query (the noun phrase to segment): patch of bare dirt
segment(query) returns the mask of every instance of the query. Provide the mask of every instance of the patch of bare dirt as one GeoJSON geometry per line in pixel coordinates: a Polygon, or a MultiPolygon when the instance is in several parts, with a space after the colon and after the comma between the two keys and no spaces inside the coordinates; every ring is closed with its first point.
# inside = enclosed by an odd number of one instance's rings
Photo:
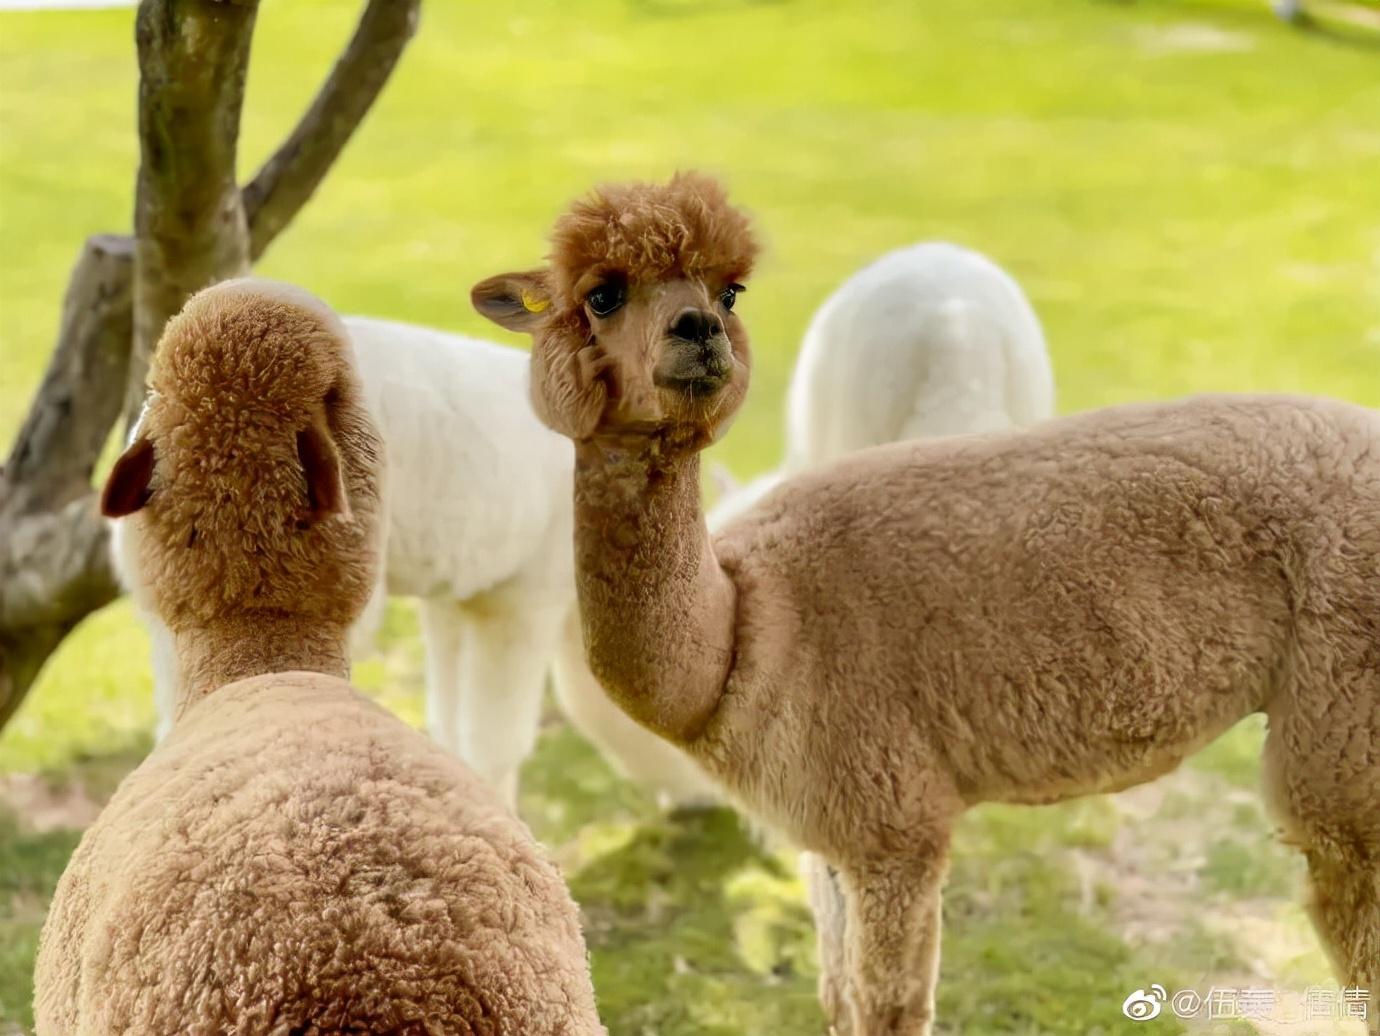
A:
{"type": "Polygon", "coordinates": [[[40,776],[28,774],[7,774],[0,777],[0,805],[17,815],[26,827],[40,833],[60,829],[84,830],[94,821],[102,808],[103,803],[90,796],[81,782],[58,783],[40,776]]]}
{"type": "MultiPolygon", "coordinates": [[[[1222,949],[1223,964],[1196,993],[1207,997],[1211,988],[1274,990],[1273,1017],[1249,1019],[1260,1036],[1365,1036],[1362,1023],[1303,1018],[1304,987],[1312,982],[1326,989],[1336,990],[1321,948],[1303,916],[1303,869],[1292,900],[1235,897],[1203,886],[1207,848],[1235,830],[1245,842],[1272,830],[1255,793],[1242,790],[1213,775],[1183,768],[1159,780],[1117,795],[1113,800],[1125,819],[1108,849],[1076,853],[1087,906],[1100,898],[1120,936],[1133,948],[1161,948],[1171,960],[1175,942],[1206,938],[1222,949]],[[1261,832],[1245,831],[1242,820],[1256,811],[1261,832]]],[[[1191,1033],[1220,1032],[1223,1022],[1197,1018],[1184,1020],[1191,1033]]]]}
{"type": "Polygon", "coordinates": [[[1163,27],[1140,27],[1135,33],[1135,43],[1143,51],[1151,54],[1164,55],[1187,53],[1225,53],[1251,51],[1256,45],[1253,37],[1244,32],[1225,29],[1205,23],[1185,22],[1163,27]]]}

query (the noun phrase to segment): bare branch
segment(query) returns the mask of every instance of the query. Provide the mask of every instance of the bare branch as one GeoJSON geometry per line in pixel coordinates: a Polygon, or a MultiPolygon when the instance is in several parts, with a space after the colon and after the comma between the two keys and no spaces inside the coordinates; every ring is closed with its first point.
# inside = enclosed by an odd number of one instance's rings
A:
{"type": "Polygon", "coordinates": [[[0,630],[0,730],[4,727],[25,699],[28,691],[36,680],[45,662],[74,626],[43,627],[26,629],[20,638],[0,630]]]}
{"type": "Polygon", "coordinates": [[[48,656],[83,617],[117,597],[118,587],[108,557],[108,532],[96,509],[95,494],[89,493],[56,510],[4,520],[5,533],[0,550],[0,728],[18,707],[48,656]]]}
{"type": "Polygon", "coordinates": [[[310,198],[376,100],[418,24],[420,0],[369,0],[349,45],[298,125],[242,192],[251,228],[251,255],[256,260],[310,198]]]}
{"type": "Polygon", "coordinates": [[[116,597],[118,590],[107,555],[107,534],[88,484],[91,470],[117,413],[135,414],[142,401],[148,357],[166,321],[198,288],[249,270],[249,234],[235,172],[236,144],[257,0],[142,0],[135,25],[140,67],[139,116],[141,163],[137,182],[133,249],[95,242],[79,261],[68,296],[59,348],[0,483],[0,725],[16,709],[49,655],[82,617],[116,597]]]}
{"type": "Polygon", "coordinates": [[[90,492],[54,510],[22,517],[9,525],[7,542],[0,558],[0,629],[20,629],[73,622],[117,596],[117,585],[108,556],[108,529],[99,514],[95,494],[90,492]]]}
{"type": "Polygon", "coordinates": [[[26,420],[15,441],[0,480],[0,521],[65,503],[89,491],[91,473],[121,409],[132,323],[132,280],[133,244],[127,236],[99,235],[88,239],[68,281],[58,341],[47,371],[26,420]]]}

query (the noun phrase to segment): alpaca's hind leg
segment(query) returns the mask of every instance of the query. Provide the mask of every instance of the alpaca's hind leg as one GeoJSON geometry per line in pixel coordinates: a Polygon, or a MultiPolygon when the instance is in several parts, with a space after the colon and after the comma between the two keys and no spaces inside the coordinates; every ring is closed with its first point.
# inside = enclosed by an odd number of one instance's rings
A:
{"type": "Polygon", "coordinates": [[[852,1029],[850,1012],[851,996],[849,989],[846,956],[846,903],[837,873],[819,854],[804,852],[800,856],[799,867],[816,928],[819,964],[818,996],[825,1014],[830,1021],[836,1036],[850,1036],[852,1029]]]}
{"type": "Polygon", "coordinates": [[[1337,688],[1314,710],[1309,700],[1288,703],[1271,712],[1271,732],[1266,744],[1264,775],[1267,800],[1279,820],[1286,840],[1303,851],[1308,861],[1311,890],[1309,912],[1342,986],[1366,991],[1365,1000],[1368,1033],[1380,1036],[1380,687],[1337,688]],[[1343,702],[1360,708],[1339,708],[1343,702]]]}
{"type": "Polygon", "coordinates": [[[564,617],[564,608],[547,605],[533,606],[516,595],[496,593],[470,603],[465,612],[461,665],[460,757],[496,790],[510,808],[516,808],[520,767],[535,745],[540,724],[543,690],[564,617]]]}
{"type": "Polygon", "coordinates": [[[853,1036],[930,1036],[934,1017],[934,1000],[939,958],[941,890],[945,867],[945,853],[939,851],[927,858],[888,861],[880,865],[846,870],[842,875],[847,908],[845,947],[851,988],[853,1036]]]}
{"type": "Polygon", "coordinates": [[[426,723],[428,732],[437,743],[454,754],[460,754],[460,655],[463,630],[463,615],[460,603],[450,599],[425,600],[420,610],[424,638],[426,662],[426,723]]]}
{"type": "Polygon", "coordinates": [[[1306,852],[1312,889],[1310,915],[1334,965],[1339,980],[1350,992],[1346,995],[1364,1004],[1369,1034],[1380,1034],[1380,852],[1373,846],[1368,853],[1357,845],[1347,849],[1333,845],[1325,849],[1309,848],[1306,852]]]}

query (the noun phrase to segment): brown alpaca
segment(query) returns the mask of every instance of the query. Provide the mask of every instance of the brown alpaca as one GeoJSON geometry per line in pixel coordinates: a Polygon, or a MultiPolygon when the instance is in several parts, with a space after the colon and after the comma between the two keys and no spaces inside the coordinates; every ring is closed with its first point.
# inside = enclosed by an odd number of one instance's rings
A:
{"type": "Polygon", "coordinates": [[[58,887],[43,933],[35,978],[38,1033],[263,1034],[348,1032],[516,1036],[601,1035],[576,910],[561,879],[524,828],[465,766],[349,687],[346,633],[367,602],[377,566],[381,443],[364,406],[349,339],[335,315],[310,295],[269,281],[228,281],[196,295],[167,327],[150,374],[151,396],[133,443],[117,463],[104,490],[103,509],[129,522],[140,603],[172,630],[183,675],[173,731],[125,782],[79,845],[58,887]]]}
{"type": "Polygon", "coordinates": [[[1163,774],[1250,712],[1270,715],[1265,784],[1290,839],[1306,852],[1314,886],[1313,917],[1343,981],[1373,990],[1380,985],[1380,414],[1327,400],[1225,397],[1110,409],[1051,422],[1037,430],[877,447],[789,481],[710,541],[700,509],[698,451],[721,433],[742,400],[748,375],[747,335],[730,303],[756,252],[746,221],[712,180],[682,175],[669,184],[608,187],[557,221],[550,269],[491,278],[473,290],[478,310],[507,327],[533,334],[533,401],[546,422],[576,440],[576,559],[584,638],[593,673],[630,716],[684,748],[751,808],[828,862],[810,876],[821,944],[823,1004],[836,1025],[860,1036],[930,1033],[939,942],[940,894],[954,820],[979,801],[1041,803],[1127,787],[1163,774]]]}

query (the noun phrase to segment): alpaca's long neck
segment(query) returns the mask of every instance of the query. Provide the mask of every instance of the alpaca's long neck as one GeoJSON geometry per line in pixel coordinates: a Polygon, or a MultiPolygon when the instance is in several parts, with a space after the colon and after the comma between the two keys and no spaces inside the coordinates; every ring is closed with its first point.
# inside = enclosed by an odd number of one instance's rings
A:
{"type": "Polygon", "coordinates": [[[256,614],[250,616],[238,616],[205,626],[180,630],[173,635],[180,676],[175,713],[179,718],[189,706],[228,683],[262,674],[299,670],[349,678],[348,631],[307,622],[301,616],[256,614]]]}
{"type": "Polygon", "coordinates": [[[639,440],[625,448],[601,442],[580,442],[576,448],[575,504],[577,584],[587,656],[593,672],[608,693],[630,716],[660,735],[681,744],[695,740],[720,702],[733,659],[735,588],[714,555],[700,506],[699,463],[696,454],[664,455],[653,441],[639,440]]]}

